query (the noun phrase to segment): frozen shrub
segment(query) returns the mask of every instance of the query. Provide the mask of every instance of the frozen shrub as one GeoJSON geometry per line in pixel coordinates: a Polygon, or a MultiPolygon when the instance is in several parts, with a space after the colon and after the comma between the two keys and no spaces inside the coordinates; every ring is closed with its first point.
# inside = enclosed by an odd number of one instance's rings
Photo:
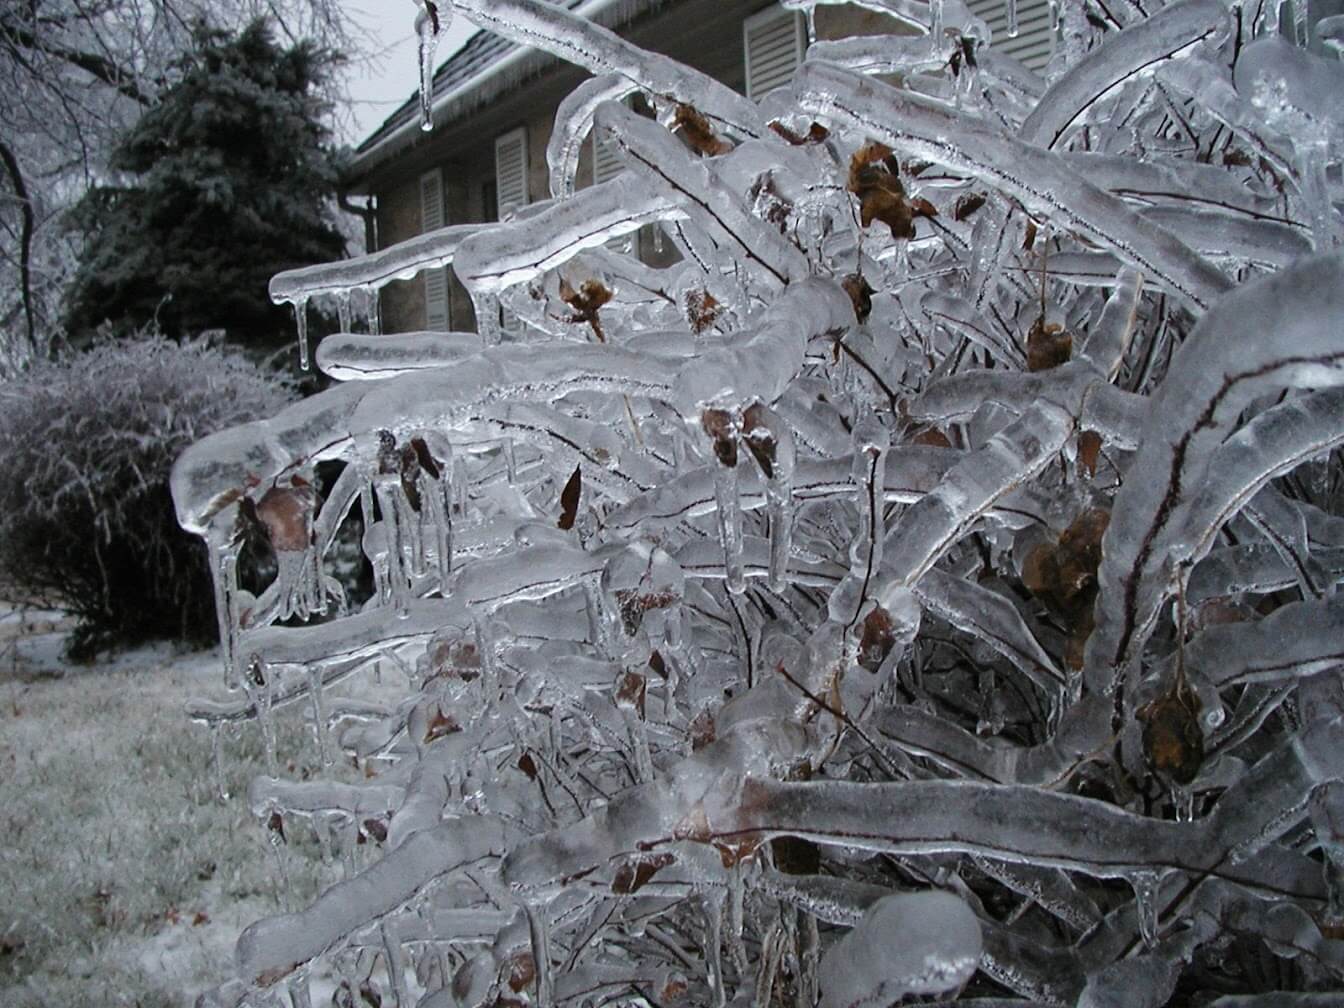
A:
{"type": "Polygon", "coordinates": [[[9,600],[65,608],[80,620],[69,647],[73,657],[87,657],[101,648],[157,637],[203,642],[215,634],[211,592],[199,545],[176,526],[168,484],[169,469],[184,447],[208,433],[275,411],[290,398],[282,383],[238,354],[201,341],[181,345],[158,336],[106,342],[52,362],[40,362],[0,387],[0,584],[9,600]]]}
{"type": "Polygon", "coordinates": [[[1340,210],[1344,68],[1292,43],[1310,37],[1303,4],[1062,2],[1059,51],[1044,79],[986,46],[986,27],[958,0],[862,0],[918,33],[815,43],[791,83],[756,102],[540,0],[424,0],[424,42],[455,11],[516,41],[547,47],[596,74],[561,105],[549,150],[552,198],[500,223],[448,227],[363,258],[275,276],[276,300],[333,299],[347,321],[353,294],[450,260],[487,323],[481,333],[329,335],[314,358],[340,385],[266,420],[202,440],[173,471],[179,518],[208,542],[225,634],[225,694],[194,706],[213,728],[254,719],[268,741],[284,704],[309,711],[319,752],[365,762],[364,785],[259,777],[248,804],[275,841],[311,829],[343,857],[314,905],[254,923],[237,942],[237,972],[206,1004],[305,1007],[314,973],[339,985],[334,1003],[430,1008],[879,1005],[927,994],[979,1006],[1230,1004],[1317,1006],[1344,987],[1343,527],[1333,452],[1344,440],[1344,259],[1340,210]],[[359,513],[375,589],[355,612],[327,570],[339,529],[359,513]],[[240,531],[260,522],[277,552],[277,579],[256,593],[237,584],[240,531]],[[575,192],[577,154],[594,128],[623,155],[622,175],[575,192]],[[610,240],[653,223],[682,256],[661,270],[611,251],[610,240]],[[379,673],[405,693],[379,705],[343,681],[379,673]],[[344,465],[322,501],[313,491],[317,465],[344,465]],[[657,108],[649,120],[619,100],[638,90],[657,108]]]}

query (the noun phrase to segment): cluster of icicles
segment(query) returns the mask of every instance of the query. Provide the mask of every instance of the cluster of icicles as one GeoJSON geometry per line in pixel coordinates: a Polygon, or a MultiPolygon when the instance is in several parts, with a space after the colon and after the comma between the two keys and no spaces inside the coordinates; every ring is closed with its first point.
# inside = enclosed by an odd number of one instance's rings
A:
{"type": "Polygon", "coordinates": [[[594,75],[561,105],[548,153],[553,197],[497,224],[447,227],[366,257],[277,275],[270,293],[300,309],[313,297],[335,298],[342,329],[320,343],[316,363],[341,383],[269,419],[208,437],[182,456],[172,482],[181,524],[206,539],[218,597],[227,694],[193,706],[220,746],[221,733],[259,724],[271,770],[249,787],[249,804],[281,856],[309,829],[330,861],[330,885],[311,906],[257,921],[238,940],[235,977],[201,998],[203,1006],[310,1006],[315,990],[338,1006],[881,1006],[918,994],[974,1005],[1325,1005],[1344,978],[1344,731],[1341,474],[1333,452],[1344,437],[1344,272],[1341,171],[1344,65],[1305,47],[1337,26],[1276,19],[1277,3],[1062,4],[1058,53],[1044,78],[988,48],[989,31],[959,0],[859,0],[899,22],[904,34],[814,42],[791,85],[752,103],[717,82],[540,0],[422,1],[424,53],[453,11],[516,42],[548,49],[594,75]],[[479,331],[388,335],[351,333],[351,294],[449,265],[473,298],[479,331]],[[287,706],[308,719],[331,780],[282,780],[274,725],[287,706]],[[612,181],[577,189],[579,154],[594,129],[618,147],[627,168],[612,181]],[[654,230],[680,254],[658,269],[611,245],[654,230]],[[262,541],[278,573],[263,589],[239,574],[262,541]],[[405,688],[399,703],[376,701],[365,685],[375,674],[405,688]],[[353,538],[371,588],[336,561],[353,538]],[[649,119],[621,102],[637,92],[656,110],[649,119]]]}

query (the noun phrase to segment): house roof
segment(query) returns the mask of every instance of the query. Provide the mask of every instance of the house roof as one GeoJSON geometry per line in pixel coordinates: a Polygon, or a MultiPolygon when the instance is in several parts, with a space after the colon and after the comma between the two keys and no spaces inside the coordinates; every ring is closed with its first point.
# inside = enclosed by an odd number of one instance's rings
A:
{"type": "MultiPolygon", "coordinates": [[[[483,29],[473,34],[458,51],[436,69],[433,80],[433,115],[436,126],[462,118],[560,61],[550,54],[511,42],[483,29]]],[[[357,147],[351,174],[359,178],[420,139],[418,95],[412,94],[384,123],[357,147]]],[[[557,0],[557,4],[612,29],[672,0],[557,0]]]]}

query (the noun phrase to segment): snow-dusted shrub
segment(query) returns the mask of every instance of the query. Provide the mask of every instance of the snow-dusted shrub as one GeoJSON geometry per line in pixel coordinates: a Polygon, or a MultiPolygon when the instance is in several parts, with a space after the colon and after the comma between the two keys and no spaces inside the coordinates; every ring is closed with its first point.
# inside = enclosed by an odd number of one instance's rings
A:
{"type": "Polygon", "coordinates": [[[1344,978],[1344,695],[1340,682],[1344,517],[1334,511],[1344,428],[1344,263],[1340,173],[1344,68],[1289,41],[1325,34],[1265,3],[1063,3],[1060,50],[1044,79],[985,46],[986,28],[957,0],[861,0],[917,33],[816,43],[790,85],[757,102],[538,0],[441,0],[420,18],[426,51],[452,10],[515,40],[548,48],[595,74],[562,104],[549,151],[553,198],[498,224],[448,227],[360,259],[276,276],[275,300],[333,299],[348,320],[352,293],[448,261],[476,300],[482,333],[329,335],[315,360],[342,384],[265,421],[202,440],[174,469],[178,515],[209,544],[224,627],[227,695],[195,706],[211,725],[255,719],[268,740],[281,705],[308,709],[320,751],[365,762],[365,786],[260,777],[248,800],[274,838],[309,826],[345,859],[312,907],[257,922],[238,940],[237,973],[207,1003],[307,1006],[313,972],[334,971],[338,1002],[476,1008],[520,1005],[869,1005],[929,993],[984,1006],[1209,1004],[1223,994],[1280,991],[1273,1005],[1321,1004],[1344,978]],[[357,504],[376,593],[349,612],[323,561],[357,504]],[[278,579],[258,595],[238,589],[239,536],[260,523],[280,555],[278,579]],[[624,174],[576,193],[577,154],[594,127],[623,153],[624,174]],[[657,270],[610,250],[609,240],[651,224],[682,256],[657,270]],[[342,685],[375,669],[406,684],[402,703],[379,707],[342,685]],[[315,463],[345,463],[324,502],[312,490],[315,463]],[[648,120],[618,101],[637,90],[658,109],[648,120]]]}
{"type": "Polygon", "coordinates": [[[66,608],[80,620],[69,645],[72,656],[85,657],[104,647],[157,637],[201,641],[211,637],[215,628],[210,581],[204,570],[200,545],[177,526],[168,487],[170,467],[186,446],[210,433],[275,411],[291,398],[281,383],[239,354],[201,341],[179,344],[151,334],[142,338],[103,342],[89,350],[38,363],[0,387],[0,587],[8,600],[66,608]]]}

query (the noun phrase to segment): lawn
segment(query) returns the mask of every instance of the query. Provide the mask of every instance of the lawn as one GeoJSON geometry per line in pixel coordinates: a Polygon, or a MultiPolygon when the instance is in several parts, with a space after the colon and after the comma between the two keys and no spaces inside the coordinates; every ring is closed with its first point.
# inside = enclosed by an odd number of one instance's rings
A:
{"type": "MultiPolygon", "coordinates": [[[[5,835],[0,850],[0,1004],[8,1008],[191,1005],[200,990],[228,976],[233,944],[242,926],[283,906],[265,827],[251,817],[240,795],[263,762],[255,731],[224,740],[226,788],[235,796],[225,804],[218,799],[207,732],[182,714],[188,697],[218,690],[219,664],[214,653],[178,654],[167,648],[139,650],[92,667],[67,667],[59,658],[59,635],[50,633],[0,641],[0,802],[5,835]]],[[[302,903],[315,894],[321,865],[315,858],[290,858],[291,901],[302,903]]],[[[281,757],[316,762],[312,744],[304,744],[302,717],[284,718],[281,757]]],[[[285,765],[287,776],[304,777],[311,765],[285,765]]]]}

